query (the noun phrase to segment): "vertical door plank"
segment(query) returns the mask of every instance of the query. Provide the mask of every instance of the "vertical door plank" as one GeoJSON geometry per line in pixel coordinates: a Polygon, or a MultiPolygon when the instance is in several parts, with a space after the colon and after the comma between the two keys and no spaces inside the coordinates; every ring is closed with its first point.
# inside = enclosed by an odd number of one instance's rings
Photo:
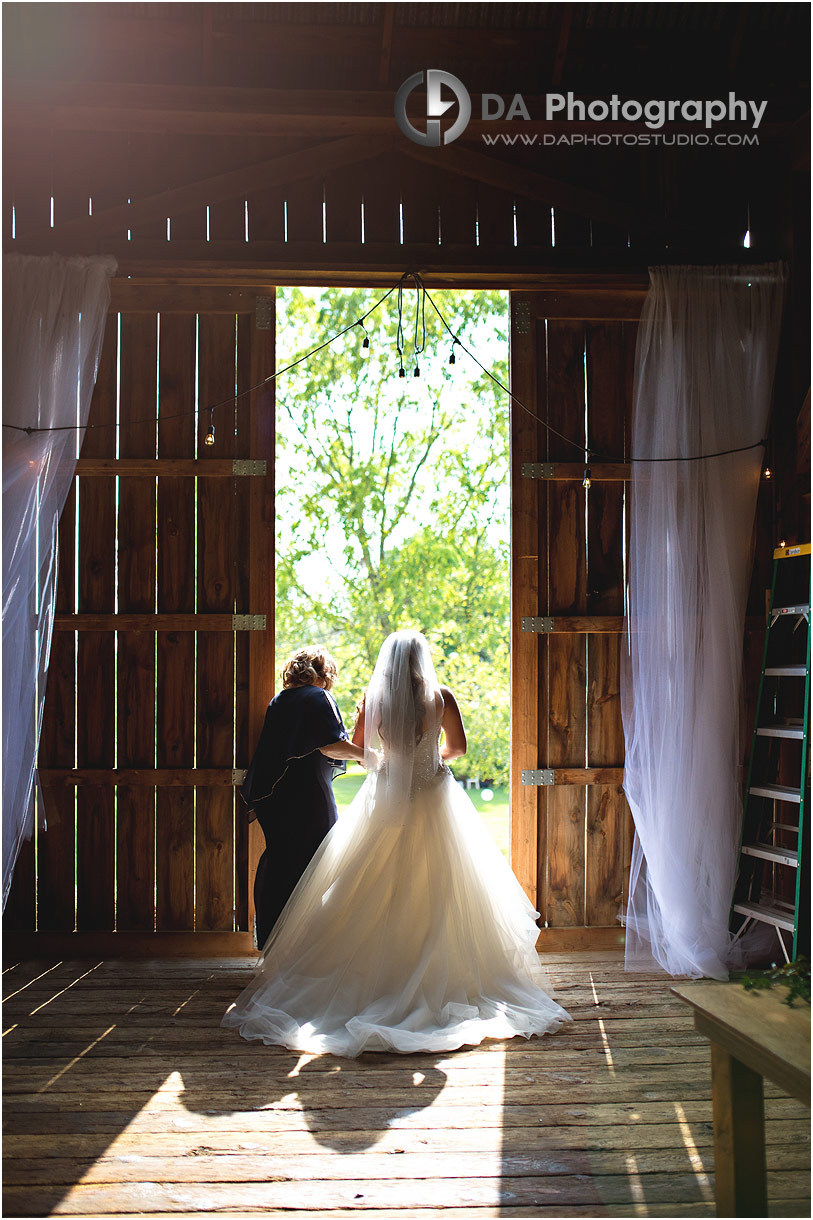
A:
{"type": "MultiPolygon", "coordinates": [[[[46,828],[39,827],[37,850],[37,925],[39,929],[73,931],[75,927],[75,789],[47,785],[42,788],[46,828]]],[[[38,763],[40,767],[69,768],[74,767],[76,752],[76,634],[68,631],[53,633],[38,763]]],[[[72,613],[75,605],[74,575],[76,513],[75,480],[60,519],[59,532],[59,559],[56,610],[61,613],[72,613]]],[[[34,877],[33,859],[29,863],[31,874],[30,886],[33,898],[34,877]]],[[[15,883],[22,863],[21,858],[15,871],[15,883]]]]}
{"type": "MultiPolygon", "coordinates": [[[[519,195],[515,198],[517,237],[517,244],[520,249],[526,250],[530,247],[539,248],[551,248],[551,206],[519,195]]],[[[512,159],[517,164],[533,172],[539,170],[539,150],[535,147],[522,150],[514,149],[512,159]]]]}
{"type": "Polygon", "coordinates": [[[556,248],[564,248],[568,250],[589,249],[591,242],[591,221],[586,217],[569,213],[554,206],[553,233],[556,248]]]}
{"type": "MultiPolygon", "coordinates": [[[[285,236],[285,208],[286,186],[253,190],[249,184],[247,190],[247,196],[249,220],[249,239],[250,243],[265,242],[283,243],[285,236]]],[[[256,159],[260,160],[273,156],[282,156],[301,147],[301,141],[294,137],[286,139],[263,140],[264,150],[256,159]]]]}
{"type": "Polygon", "coordinates": [[[477,226],[480,247],[498,247],[503,250],[513,246],[513,230],[514,226],[513,205],[513,197],[511,193],[482,183],[477,183],[477,226]]]}
{"type": "Polygon", "coordinates": [[[15,866],[6,907],[3,913],[3,927],[5,931],[34,931],[36,923],[35,853],[35,842],[33,834],[30,839],[24,840],[21,845],[15,866]]]}
{"type": "MultiPolygon", "coordinates": [[[[625,391],[624,401],[625,409],[625,434],[626,442],[625,455],[629,454],[631,447],[631,439],[636,351],[638,324],[625,326],[623,335],[624,347],[624,361],[623,376],[625,391]]],[[[622,882],[622,908],[626,910],[632,850],[635,831],[632,815],[625,797],[623,873],[622,882]]],[[[631,513],[625,510],[625,528],[623,544],[624,548],[625,565],[628,563],[631,513]]],[[[630,483],[626,483],[624,492],[625,506],[629,506],[630,483]]],[[[626,588],[624,594],[624,606],[626,612],[626,588]]]]}
{"type": "MultiPolygon", "coordinates": [[[[593,925],[614,925],[622,898],[626,804],[621,787],[601,785],[587,788],[586,923],[593,925]]],[[[630,323],[612,322],[588,326],[588,435],[590,447],[600,454],[625,455],[626,388],[625,381],[625,333],[630,323]]],[[[623,615],[623,483],[595,482],[587,493],[588,531],[588,610],[593,615],[623,615]]],[[[598,634],[587,636],[588,767],[622,766],[624,745],[620,706],[620,636],[598,634]]]]}
{"type": "MultiPolygon", "coordinates": [[[[255,560],[251,538],[251,507],[252,485],[255,476],[236,478],[233,482],[233,497],[236,539],[249,541],[234,548],[235,576],[235,608],[237,613],[263,613],[262,609],[255,611],[251,599],[251,573],[255,560]]],[[[237,316],[237,387],[235,457],[246,458],[251,457],[252,395],[249,391],[253,384],[251,340],[257,314],[253,311],[237,316]]],[[[235,689],[234,708],[234,756],[236,760],[245,759],[249,751],[250,690],[251,682],[251,637],[254,632],[236,632],[234,639],[235,689]]],[[[235,792],[235,925],[237,930],[246,930],[248,926],[248,874],[249,832],[242,801],[235,792]]],[[[273,320],[271,328],[257,334],[274,336],[273,320]]],[[[273,318],[274,297],[272,292],[269,312],[273,318]]],[[[264,374],[257,374],[258,383],[264,374]]]]}
{"type": "MultiPolygon", "coordinates": [[[[157,146],[161,146],[161,160],[165,170],[167,187],[171,189],[206,177],[210,171],[211,159],[211,150],[206,137],[185,135],[181,140],[167,135],[161,137],[153,135],[152,140],[157,146]]],[[[170,215],[170,242],[186,240],[200,242],[206,241],[207,229],[205,204],[198,204],[194,208],[170,215]]]]}
{"type": "Polygon", "coordinates": [[[359,178],[364,207],[364,223],[365,245],[383,243],[396,246],[401,240],[399,214],[400,194],[398,188],[398,159],[391,155],[359,166],[359,178]]]}
{"type": "MultiPolygon", "coordinates": [[[[521,632],[521,617],[538,615],[546,584],[544,550],[546,490],[539,480],[521,478],[521,464],[540,460],[546,454],[543,428],[530,414],[511,403],[511,520],[512,524],[511,603],[511,767],[510,771],[511,865],[530,901],[545,913],[544,863],[546,858],[545,827],[547,800],[545,789],[521,785],[521,771],[539,766],[539,691],[547,689],[540,651],[545,646],[538,635],[521,632]],[[540,882],[537,872],[541,862],[543,870],[540,882]]],[[[537,322],[532,315],[532,294],[511,293],[511,382],[513,393],[543,419],[545,411],[545,321],[537,322]]]]}
{"type": "Polygon", "coordinates": [[[50,152],[49,136],[34,137],[30,132],[10,133],[3,138],[4,168],[12,173],[15,241],[18,243],[33,234],[48,229],[50,222],[51,177],[48,164],[50,152]]]}
{"type": "Polygon", "coordinates": [[[400,166],[400,190],[403,219],[404,243],[409,244],[418,243],[432,247],[438,245],[439,231],[439,210],[438,173],[434,167],[427,165],[418,166],[404,157],[400,166]]]}
{"type": "MultiPolygon", "coordinates": [[[[266,388],[253,392],[250,398],[250,441],[252,458],[266,461],[266,476],[250,479],[249,533],[250,569],[249,602],[252,612],[266,614],[266,631],[251,632],[249,638],[249,683],[246,734],[241,752],[237,755],[238,765],[246,766],[259,738],[267,705],[274,694],[275,674],[274,670],[275,616],[274,593],[275,531],[275,413],[274,382],[266,388]]],[[[242,918],[244,886],[246,891],[247,929],[253,928],[254,910],[253,882],[263,845],[262,833],[256,820],[248,826],[245,807],[238,798],[238,826],[242,828],[237,841],[246,845],[245,858],[239,860],[238,889],[238,918],[242,918]]],[[[275,330],[259,331],[252,326],[250,334],[250,385],[258,385],[275,370],[275,330]]]]}
{"type": "MultiPolygon", "coordinates": [[[[268,154],[265,147],[267,142],[260,137],[219,137],[213,152],[211,139],[209,156],[215,158],[215,163],[223,167],[224,172],[231,168],[246,167],[244,191],[234,197],[213,203],[209,207],[209,238],[212,242],[221,241],[245,243],[245,220],[246,206],[251,186],[251,165],[265,158],[268,154]]],[[[249,235],[251,235],[251,215],[249,211],[249,235]]],[[[206,177],[207,170],[200,177],[206,177]]]]}
{"type": "Polygon", "coordinates": [[[469,248],[473,251],[476,247],[477,220],[476,205],[476,188],[473,182],[458,175],[448,173],[440,176],[439,193],[441,243],[443,247],[451,246],[469,248]]]}
{"type": "MultiPolygon", "coordinates": [[[[103,785],[78,788],[76,796],[77,856],[77,928],[81,930],[106,930],[114,928],[115,791],[103,785]]],[[[79,632],[77,652],[77,766],[111,768],[115,767],[115,638],[113,632],[79,632]]],[[[115,602],[116,478],[80,478],[79,497],[79,612],[112,613],[115,602]]],[[[107,320],[100,363],[89,419],[94,426],[87,430],[80,453],[84,458],[116,455],[118,316],[112,314],[107,320]]]]}
{"type": "MultiPolygon", "coordinates": [[[[117,930],[154,930],[154,882],[155,791],[141,787],[119,786],[117,796],[117,930]]],[[[122,457],[156,456],[157,322],[156,315],[123,315],[121,325],[121,426],[120,451],[122,457]]],[[[155,766],[155,632],[119,632],[118,657],[118,765],[122,767],[155,766]]],[[[119,481],[119,612],[155,612],[156,487],[154,478],[130,478],[119,481]]]]}
{"type": "MultiPolygon", "coordinates": [[[[156,930],[192,930],[194,926],[194,789],[190,787],[159,787],[156,792],[156,930]]],[[[163,314],[160,319],[158,452],[160,459],[195,456],[195,416],[189,413],[194,407],[196,315],[163,314]]],[[[195,641],[193,632],[161,632],[157,634],[157,707],[156,764],[158,768],[191,768],[194,764],[194,667],[195,641]]],[[[161,477],[158,481],[158,613],[193,613],[195,608],[195,479],[190,477],[161,477]]]]}
{"type": "MultiPolygon", "coordinates": [[[[135,205],[142,199],[160,195],[168,189],[171,162],[162,155],[164,140],[154,133],[128,132],[125,137],[127,155],[120,173],[119,184],[123,195],[135,205]]],[[[163,215],[150,220],[132,224],[130,229],[132,241],[150,240],[161,242],[167,242],[167,216],[163,215]]]]}
{"type": "Polygon", "coordinates": [[[321,178],[289,184],[284,190],[287,206],[287,242],[292,243],[303,243],[317,244],[323,242],[323,210],[324,186],[321,178]]]}
{"type": "MultiPolygon", "coordinates": [[[[226,788],[198,788],[196,794],[196,930],[229,930],[233,929],[234,883],[233,824],[234,792],[226,788]]],[[[196,703],[197,707],[197,766],[202,767],[232,767],[234,763],[234,637],[230,633],[197,633],[196,703]]],[[[239,542],[235,535],[232,481],[202,478],[198,486],[198,516],[197,599],[198,612],[233,613],[235,600],[235,552],[239,542]]],[[[199,380],[201,405],[230,399],[235,394],[235,320],[233,315],[201,315],[199,322],[199,380]]],[[[235,407],[229,400],[215,415],[216,444],[210,448],[202,444],[210,420],[206,414],[200,417],[198,442],[200,455],[221,458],[235,455],[235,407]]]]}
{"type": "MultiPolygon", "coordinates": [[[[548,794],[548,922],[553,926],[582,926],[584,922],[585,794],[583,787],[553,787],[548,794]]],[[[575,634],[554,634],[549,640],[550,669],[547,767],[584,766],[586,727],[585,685],[586,669],[586,637],[575,634]]],[[[584,490],[580,483],[555,483],[549,489],[549,616],[584,614],[587,600],[584,490]]],[[[584,323],[548,320],[548,421],[555,429],[578,443],[584,444],[584,323]]],[[[548,447],[552,460],[579,460],[579,451],[551,433],[548,447]]]]}
{"type": "Polygon", "coordinates": [[[330,171],[325,180],[325,192],[328,242],[344,242],[358,245],[361,241],[361,188],[357,166],[351,166],[330,171]]]}

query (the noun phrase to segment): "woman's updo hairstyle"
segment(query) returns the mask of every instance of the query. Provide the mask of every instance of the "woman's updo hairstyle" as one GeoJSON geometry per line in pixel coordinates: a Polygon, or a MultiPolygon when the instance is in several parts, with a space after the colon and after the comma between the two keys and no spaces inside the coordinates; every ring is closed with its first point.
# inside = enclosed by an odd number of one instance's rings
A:
{"type": "Polygon", "coordinates": [[[326,648],[320,645],[311,645],[299,650],[290,657],[282,671],[282,680],[284,689],[314,685],[318,685],[329,691],[334,685],[338,671],[336,662],[326,648]]]}

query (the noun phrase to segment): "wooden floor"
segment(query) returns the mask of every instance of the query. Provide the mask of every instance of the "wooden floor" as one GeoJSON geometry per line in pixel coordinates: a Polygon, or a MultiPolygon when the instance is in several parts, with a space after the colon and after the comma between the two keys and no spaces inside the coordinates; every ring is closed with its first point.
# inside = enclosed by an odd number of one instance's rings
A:
{"type": "MultiPolygon", "coordinates": [[[[23,962],[5,968],[4,1216],[189,1216],[206,1213],[320,1216],[452,1217],[683,1216],[714,1215],[709,1053],[685,1006],[671,995],[665,978],[624,973],[618,952],[545,956],[556,994],[575,1020],[557,1035],[442,1055],[368,1055],[357,1061],[308,1056],[248,1043],[218,1025],[223,1011],[251,975],[250,960],[23,962]]],[[[809,1111],[769,1085],[766,1091],[770,1215],[809,1216],[809,1111]]]]}

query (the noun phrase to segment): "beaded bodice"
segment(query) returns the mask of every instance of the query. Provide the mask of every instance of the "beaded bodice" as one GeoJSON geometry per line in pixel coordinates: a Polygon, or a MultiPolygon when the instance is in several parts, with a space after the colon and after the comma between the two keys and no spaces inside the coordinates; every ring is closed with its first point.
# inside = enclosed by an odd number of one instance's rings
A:
{"type": "Polygon", "coordinates": [[[449,769],[439,761],[439,728],[436,733],[426,732],[416,747],[412,778],[412,792],[417,792],[434,785],[444,776],[450,774],[449,769]]]}

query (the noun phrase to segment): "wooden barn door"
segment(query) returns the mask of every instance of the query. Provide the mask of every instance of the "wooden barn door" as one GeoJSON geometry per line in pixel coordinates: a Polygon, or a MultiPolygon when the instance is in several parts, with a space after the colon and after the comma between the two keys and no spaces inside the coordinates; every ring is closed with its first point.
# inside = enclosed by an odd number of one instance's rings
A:
{"type": "Polygon", "coordinates": [[[605,292],[520,292],[512,294],[511,373],[513,392],[538,418],[512,403],[512,867],[542,916],[540,946],[617,944],[623,937],[617,917],[626,894],[632,823],[622,789],[624,748],[619,699],[619,646],[624,605],[625,497],[634,347],[643,291],[605,292]],[[592,451],[589,490],[584,488],[584,445],[592,451]],[[567,444],[556,432],[574,440],[579,448],[567,444]]]}
{"type": "Polygon", "coordinates": [[[274,386],[248,392],[274,370],[273,295],[221,288],[140,288],[118,281],[114,290],[87,434],[82,445],[75,484],[60,524],[59,593],[39,762],[49,829],[20,857],[6,924],[16,931],[38,931],[38,945],[76,930],[103,952],[182,951],[190,935],[219,934],[195,941],[201,952],[250,948],[254,835],[250,837],[237,790],[273,688],[274,386]],[[215,426],[215,444],[204,443],[211,420],[215,426]]]}

